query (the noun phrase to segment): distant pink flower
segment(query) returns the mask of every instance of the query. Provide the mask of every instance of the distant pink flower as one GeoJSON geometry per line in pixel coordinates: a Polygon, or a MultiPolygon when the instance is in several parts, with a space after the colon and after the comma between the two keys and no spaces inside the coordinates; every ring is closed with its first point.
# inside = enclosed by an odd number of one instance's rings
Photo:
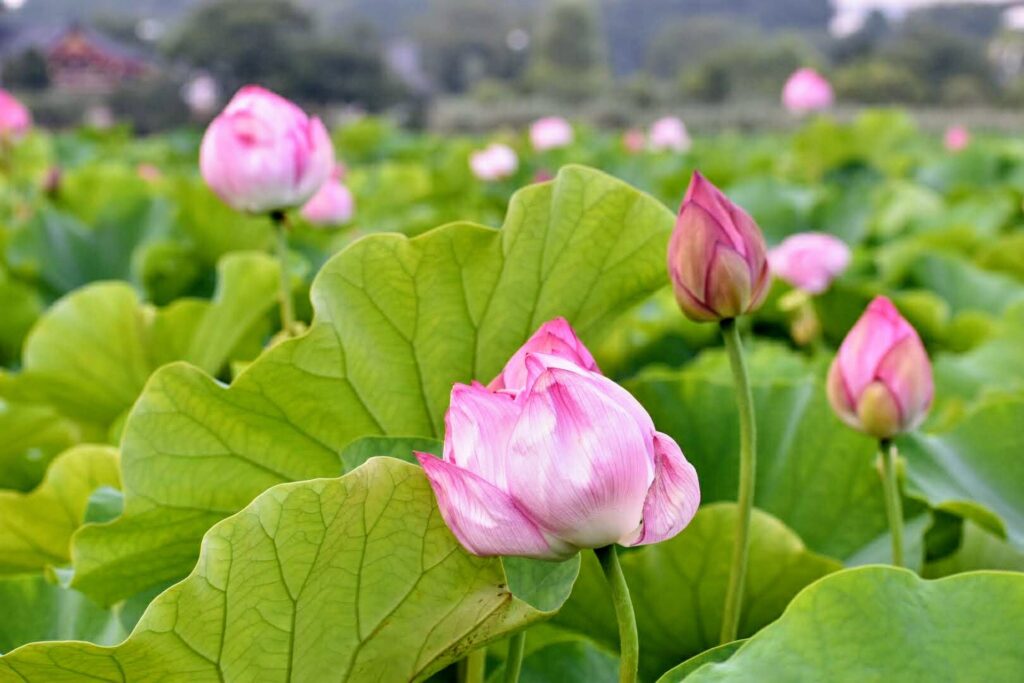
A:
{"type": "Polygon", "coordinates": [[[845,271],[851,259],[850,248],[841,240],[827,233],[807,232],[792,235],[767,253],[771,271],[778,277],[795,287],[811,294],[818,294],[826,290],[833,280],[845,271]]]}
{"type": "Polygon", "coordinates": [[[159,181],[163,176],[163,175],[159,168],[153,164],[149,163],[140,163],[136,168],[136,172],[139,177],[144,180],[151,183],[159,181]]]}
{"type": "Polygon", "coordinates": [[[514,150],[509,146],[498,143],[493,143],[485,148],[472,153],[469,160],[471,170],[478,179],[488,182],[504,179],[514,174],[518,168],[518,158],[514,150]]]}
{"type": "Polygon", "coordinates": [[[782,92],[782,103],[791,113],[802,114],[827,109],[833,104],[834,98],[833,89],[827,80],[816,71],[810,68],[801,68],[794,72],[787,81],[782,92]]]}
{"type": "Polygon", "coordinates": [[[643,151],[647,143],[645,134],[643,130],[636,128],[631,128],[624,132],[622,138],[622,144],[626,151],[632,154],[635,154],[643,151]]]}
{"type": "Polygon", "coordinates": [[[215,118],[205,132],[200,149],[200,166],[203,177],[214,192],[225,202],[236,209],[252,213],[262,213],[299,206],[312,197],[329,176],[334,164],[334,154],[330,137],[320,119],[309,116],[292,102],[261,87],[250,85],[239,90],[222,113],[215,118]]]}
{"type": "Polygon", "coordinates": [[[959,151],[965,148],[969,145],[971,137],[969,130],[965,127],[961,125],[957,125],[947,129],[944,136],[944,144],[946,149],[954,152],[959,151]]]}
{"type": "MultiPolygon", "coordinates": [[[[627,391],[598,373],[576,364],[570,356],[590,357],[563,320],[545,324],[560,343],[575,349],[572,353],[554,355],[524,348],[512,358],[524,385],[515,391],[493,391],[477,383],[453,387],[446,423],[443,457],[417,453],[437,498],[441,515],[460,543],[471,553],[483,556],[510,555],[559,560],[570,557],[581,549],[602,547],[615,543],[632,546],[655,543],[675,536],[690,522],[700,502],[698,476],[673,439],[656,431],[649,415],[627,391]]],[[[541,329],[527,344],[536,348],[541,329]]]]}
{"type": "Polygon", "coordinates": [[[670,279],[678,304],[686,316],[698,322],[707,322],[733,318],[753,311],[760,307],[766,297],[770,280],[764,239],[755,221],[698,172],[694,173],[682,204],[668,247],[667,263],[670,279]]]}
{"type": "Polygon", "coordinates": [[[0,89],[0,137],[17,138],[23,135],[31,128],[32,120],[29,110],[18,100],[6,90],[0,89]]]}
{"type": "Polygon", "coordinates": [[[324,226],[337,226],[348,222],[352,219],[355,209],[355,202],[352,193],[340,180],[341,173],[337,167],[331,177],[326,181],[312,198],[301,208],[300,213],[306,220],[315,225],[324,226]]]}
{"type": "Polygon", "coordinates": [[[549,170],[541,168],[535,171],[533,178],[533,183],[540,183],[549,181],[553,179],[554,175],[549,170]]]}
{"type": "Polygon", "coordinates": [[[534,150],[540,152],[565,147],[572,143],[574,136],[572,125],[562,117],[544,117],[534,122],[530,129],[530,138],[534,150]]]}
{"type": "Polygon", "coordinates": [[[652,124],[649,137],[651,149],[655,151],[665,151],[684,152],[688,150],[692,143],[685,125],[682,120],[677,117],[667,116],[658,120],[652,124]]]}
{"type": "Polygon", "coordinates": [[[875,438],[888,438],[913,429],[922,422],[933,400],[934,389],[931,365],[924,347],[916,331],[899,313],[889,299],[880,296],[874,299],[844,340],[831,366],[827,380],[828,399],[838,416],[849,425],[875,438]]]}

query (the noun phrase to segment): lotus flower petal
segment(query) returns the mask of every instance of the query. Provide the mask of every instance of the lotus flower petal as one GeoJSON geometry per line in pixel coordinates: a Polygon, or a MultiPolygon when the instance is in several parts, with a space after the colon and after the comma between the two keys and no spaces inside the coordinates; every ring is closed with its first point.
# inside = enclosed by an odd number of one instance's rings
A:
{"type": "Polygon", "coordinates": [[[487,387],[493,390],[520,391],[527,385],[526,355],[530,353],[536,353],[560,357],[568,360],[587,370],[600,372],[594,358],[569,324],[564,318],[559,317],[544,323],[516,352],[506,364],[502,371],[487,387]]]}
{"type": "Polygon", "coordinates": [[[502,490],[506,490],[506,452],[508,440],[519,416],[520,408],[509,394],[491,392],[480,384],[468,385],[456,384],[452,389],[449,409],[445,416],[446,432],[444,447],[444,460],[474,473],[502,490]]]}
{"type": "Polygon", "coordinates": [[[550,366],[537,378],[525,399],[521,416],[509,440],[508,491],[542,527],[563,541],[579,547],[599,547],[633,537],[641,522],[644,500],[654,476],[654,465],[650,433],[645,433],[633,415],[608,394],[598,375],[581,375],[579,371],[550,366]]]}
{"type": "Polygon", "coordinates": [[[639,537],[629,545],[643,545],[659,542],[673,537],[689,524],[696,512],[700,502],[700,492],[697,474],[693,467],[685,458],[680,448],[671,437],[659,432],[654,435],[655,476],[644,503],[642,528],[639,537]]]}
{"type": "Polygon", "coordinates": [[[441,515],[460,543],[471,553],[482,556],[513,555],[549,559],[563,559],[567,554],[554,551],[536,524],[517,504],[511,497],[472,472],[453,465],[426,453],[416,453],[416,457],[424,469],[436,496],[441,515]]]}

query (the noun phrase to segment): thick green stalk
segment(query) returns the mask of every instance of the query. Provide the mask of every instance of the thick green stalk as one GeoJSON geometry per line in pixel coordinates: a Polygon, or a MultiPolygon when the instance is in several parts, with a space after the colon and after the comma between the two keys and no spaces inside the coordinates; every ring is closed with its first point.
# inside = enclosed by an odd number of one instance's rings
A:
{"type": "Polygon", "coordinates": [[[526,631],[524,630],[513,635],[509,642],[508,653],[506,660],[504,681],[507,683],[518,683],[521,670],[526,638],[526,631]]]}
{"type": "Polygon", "coordinates": [[[892,548],[892,562],[894,566],[903,567],[903,520],[901,500],[896,469],[897,461],[897,453],[896,446],[889,439],[881,439],[880,444],[880,451],[879,456],[881,463],[880,473],[882,478],[887,516],[890,528],[892,548]]]}
{"type": "Polygon", "coordinates": [[[280,279],[279,300],[282,329],[287,336],[295,336],[296,328],[293,300],[287,265],[288,245],[288,226],[284,211],[273,211],[271,215],[276,235],[276,254],[280,269],[280,279]]]}
{"type": "Polygon", "coordinates": [[[636,683],[638,679],[639,655],[639,645],[636,621],[628,586],[619,563],[616,546],[611,545],[593,550],[602,568],[609,587],[618,623],[620,642],[620,670],[619,679],[620,683],[636,683]]]}
{"type": "Polygon", "coordinates": [[[458,678],[461,683],[484,683],[486,670],[486,647],[482,647],[471,652],[463,659],[458,664],[458,678]]]}
{"type": "Polygon", "coordinates": [[[723,615],[720,637],[721,644],[737,639],[740,621],[749,552],[749,530],[754,498],[756,474],[756,430],[752,395],[740,337],[734,318],[719,322],[722,332],[734,379],[740,422],[740,453],[738,497],[737,501],[738,513],[729,581],[723,615]]]}

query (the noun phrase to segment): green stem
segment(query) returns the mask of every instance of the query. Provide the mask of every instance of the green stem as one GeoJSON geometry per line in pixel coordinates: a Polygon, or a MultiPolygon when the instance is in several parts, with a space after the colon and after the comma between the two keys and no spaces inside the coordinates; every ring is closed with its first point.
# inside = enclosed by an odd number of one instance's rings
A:
{"type": "Polygon", "coordinates": [[[894,566],[903,567],[903,520],[901,500],[896,469],[897,459],[896,445],[887,439],[881,439],[880,446],[881,473],[885,499],[886,511],[890,529],[892,548],[892,562],[894,566]]]}
{"type": "Polygon", "coordinates": [[[638,680],[639,648],[637,625],[628,587],[618,559],[616,546],[610,545],[594,550],[609,586],[618,624],[620,643],[620,683],[634,683],[638,680]]]}
{"type": "Polygon", "coordinates": [[[288,337],[295,336],[295,318],[292,294],[287,266],[288,244],[288,225],[284,211],[275,211],[271,213],[271,218],[274,224],[276,236],[276,254],[280,268],[280,279],[279,300],[282,329],[288,337]]]}
{"type": "Polygon", "coordinates": [[[471,652],[463,659],[458,663],[458,678],[461,683],[483,683],[485,679],[486,665],[486,647],[482,647],[471,652]]]}
{"type": "Polygon", "coordinates": [[[733,375],[740,421],[740,453],[738,497],[737,501],[738,511],[729,582],[724,609],[719,642],[724,643],[736,640],[740,621],[749,552],[749,530],[754,498],[756,474],[756,430],[752,395],[740,337],[734,318],[719,322],[721,328],[733,375]]]}
{"type": "Polygon", "coordinates": [[[519,680],[526,639],[526,631],[524,630],[513,635],[509,643],[504,679],[505,683],[517,683],[519,680]]]}

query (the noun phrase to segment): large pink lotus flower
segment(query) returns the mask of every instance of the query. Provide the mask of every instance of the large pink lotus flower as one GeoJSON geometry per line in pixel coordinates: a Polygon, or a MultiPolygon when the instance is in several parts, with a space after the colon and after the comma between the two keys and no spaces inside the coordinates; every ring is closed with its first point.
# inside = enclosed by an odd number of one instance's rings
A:
{"type": "Polygon", "coordinates": [[[534,150],[538,152],[565,147],[572,143],[574,136],[571,124],[563,118],[551,116],[539,119],[530,126],[530,139],[534,150]]]}
{"type": "Polygon", "coordinates": [[[214,192],[229,205],[241,211],[263,213],[300,206],[312,197],[328,178],[334,165],[334,152],[327,130],[318,118],[309,116],[293,103],[261,87],[250,85],[239,90],[222,113],[215,118],[205,132],[200,149],[200,166],[203,177],[214,192]]]}
{"type": "Polygon", "coordinates": [[[8,92],[0,87],[0,138],[18,138],[24,134],[31,128],[32,120],[30,112],[21,102],[8,92]]]}
{"type": "Polygon", "coordinates": [[[660,542],[680,532],[694,516],[701,497],[696,473],[672,438],[656,431],[648,414],[628,392],[596,371],[592,357],[563,320],[548,322],[512,359],[490,389],[477,383],[453,387],[446,423],[443,457],[416,453],[432,485],[444,520],[467,551],[481,556],[512,555],[558,560],[568,558],[581,549],[601,547],[616,543],[631,546],[660,542]]]}
{"type": "Polygon", "coordinates": [[[657,120],[651,126],[649,138],[649,143],[652,150],[657,151],[665,151],[684,152],[690,149],[692,142],[685,125],[678,117],[668,116],[657,120]]]}
{"type": "Polygon", "coordinates": [[[794,72],[786,82],[782,92],[782,102],[786,109],[795,114],[802,114],[826,109],[832,106],[834,99],[833,89],[830,84],[823,76],[813,69],[809,68],[801,68],[794,72]]]}
{"type": "Polygon", "coordinates": [[[944,145],[947,150],[954,152],[960,151],[968,146],[970,142],[970,133],[967,128],[961,125],[952,126],[946,130],[944,137],[944,145]]]}
{"type": "Polygon", "coordinates": [[[470,168],[477,178],[486,182],[491,182],[504,179],[514,174],[518,169],[518,158],[514,150],[509,146],[498,143],[492,143],[485,148],[472,153],[469,160],[470,168]]]}
{"type": "Polygon", "coordinates": [[[913,429],[924,419],[932,402],[934,390],[931,365],[924,347],[916,331],[899,313],[888,298],[880,296],[873,300],[844,340],[829,371],[827,382],[827,394],[832,407],[841,419],[852,427],[877,438],[888,438],[913,429]]]}
{"type": "Polygon", "coordinates": [[[668,270],[678,304],[686,316],[696,321],[716,321],[732,318],[754,311],[763,303],[770,281],[765,242],[759,228],[752,218],[699,173],[695,172],[683,201],[668,248],[668,270]]]}
{"type": "Polygon", "coordinates": [[[352,219],[355,209],[354,197],[351,192],[340,180],[340,176],[344,171],[336,168],[331,178],[326,181],[308,202],[301,208],[300,213],[305,219],[314,225],[323,226],[337,226],[348,222],[352,219]]]}
{"type": "Polygon", "coordinates": [[[826,290],[834,279],[845,271],[851,261],[851,252],[846,243],[834,236],[825,233],[807,232],[792,235],[768,252],[769,269],[778,277],[795,287],[810,294],[818,294],[826,290]]]}

